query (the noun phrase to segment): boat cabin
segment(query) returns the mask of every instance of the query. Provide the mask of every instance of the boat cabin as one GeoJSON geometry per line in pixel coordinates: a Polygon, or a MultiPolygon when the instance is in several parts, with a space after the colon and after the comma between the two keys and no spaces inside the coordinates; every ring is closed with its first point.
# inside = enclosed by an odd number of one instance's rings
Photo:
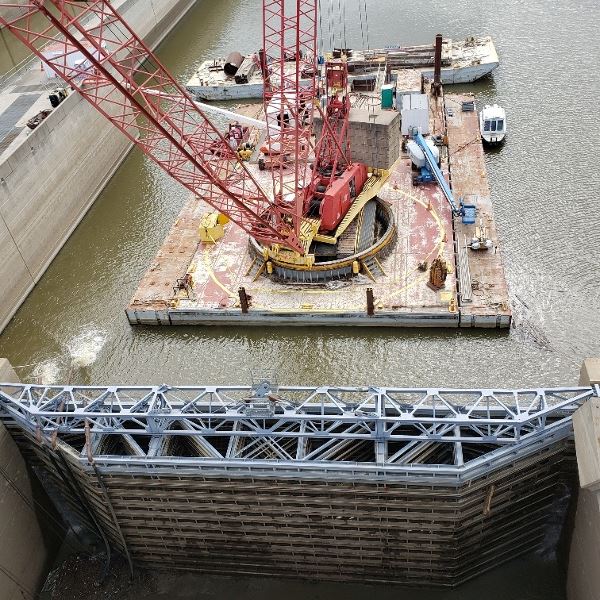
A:
{"type": "Polygon", "coordinates": [[[502,142],[506,134],[506,114],[504,109],[497,105],[490,106],[486,105],[480,114],[480,132],[484,143],[492,144],[498,144],[502,142]]]}

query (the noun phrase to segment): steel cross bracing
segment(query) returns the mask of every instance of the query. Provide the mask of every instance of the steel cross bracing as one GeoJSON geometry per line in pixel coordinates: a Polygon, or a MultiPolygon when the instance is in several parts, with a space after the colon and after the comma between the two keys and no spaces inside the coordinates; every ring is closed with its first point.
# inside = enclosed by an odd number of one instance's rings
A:
{"type": "Polygon", "coordinates": [[[291,225],[298,237],[303,213],[304,191],[311,177],[308,167],[308,158],[310,153],[317,67],[317,22],[318,0],[263,0],[263,44],[262,65],[264,84],[264,103],[267,126],[267,142],[270,149],[276,151],[271,157],[274,192],[281,216],[291,225]]]}
{"type": "Polygon", "coordinates": [[[408,389],[380,387],[349,388],[331,387],[277,387],[263,381],[262,386],[142,387],[90,387],[23,385],[0,384],[0,415],[38,438],[53,443],[64,436],[85,438],[85,452],[92,455],[115,454],[103,451],[103,440],[120,438],[127,460],[141,457],[151,459],[191,456],[204,460],[270,464],[311,463],[313,467],[335,463],[386,466],[419,464],[421,468],[440,469],[441,465],[463,470],[470,463],[516,453],[521,446],[542,444],[545,439],[565,438],[571,434],[572,413],[589,398],[600,395],[600,387],[502,390],[408,389]]]}
{"type": "Polygon", "coordinates": [[[107,0],[35,0],[22,2],[0,1],[0,25],[5,27],[136,144],[171,176],[211,206],[226,215],[249,234],[267,245],[277,243],[302,252],[302,247],[289,224],[283,221],[278,210],[219,131],[194,103],[191,97],[162,65],[151,51],[107,0]],[[86,60],[73,60],[76,55],[86,60]]]}

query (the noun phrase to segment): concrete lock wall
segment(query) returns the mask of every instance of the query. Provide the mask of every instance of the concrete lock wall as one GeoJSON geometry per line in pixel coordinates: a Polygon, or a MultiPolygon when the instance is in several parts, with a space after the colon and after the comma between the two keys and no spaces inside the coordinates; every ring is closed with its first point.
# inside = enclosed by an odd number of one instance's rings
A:
{"type": "MultiPolygon", "coordinates": [[[[34,598],[45,577],[51,548],[60,542],[56,526],[50,536],[40,525],[36,514],[37,510],[27,469],[18,449],[12,438],[2,423],[0,423],[0,599],[5,600],[20,600],[34,598]]],[[[17,382],[17,378],[8,361],[0,358],[0,382],[17,382]]]]}
{"type": "MultiPolygon", "coordinates": [[[[568,600],[598,600],[600,596],[600,399],[596,398],[589,401],[576,412],[574,418],[575,439],[580,483],[580,487],[570,551],[567,587],[568,600]]],[[[580,385],[600,384],[600,359],[587,359],[582,367],[580,385]]]]}
{"type": "MultiPolygon", "coordinates": [[[[27,295],[39,280],[51,262],[125,157],[131,146],[126,137],[77,94],[72,94],[48,116],[0,166],[0,283],[0,332],[5,327],[27,295]]],[[[134,29],[154,48],[197,0],[126,0],[114,3],[134,29]]]]}

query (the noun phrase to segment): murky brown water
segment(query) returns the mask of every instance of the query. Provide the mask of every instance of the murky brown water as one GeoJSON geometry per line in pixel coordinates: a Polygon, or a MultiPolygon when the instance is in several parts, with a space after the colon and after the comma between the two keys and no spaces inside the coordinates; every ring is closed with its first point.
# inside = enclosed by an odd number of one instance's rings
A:
{"type": "MultiPolygon", "coordinates": [[[[488,169],[511,292],[520,326],[510,332],[363,330],[358,329],[130,328],[122,311],[187,195],[137,151],[133,151],[0,339],[0,353],[16,365],[32,365],[19,371],[26,378],[42,365],[44,372],[65,378],[73,355],[89,354],[89,341],[101,348],[94,363],[79,372],[79,380],[110,383],[140,383],[247,382],[252,368],[271,368],[287,383],[327,383],[423,386],[543,386],[576,384],[581,359],[600,354],[600,283],[598,265],[600,258],[600,172],[597,168],[596,131],[597,96],[600,91],[596,31],[600,10],[597,0],[560,0],[549,5],[545,0],[472,0],[404,2],[397,0],[368,0],[368,36],[371,47],[430,42],[438,31],[458,39],[477,32],[493,34],[503,64],[493,78],[472,87],[480,103],[497,101],[508,110],[509,134],[505,147],[488,155],[488,169]]],[[[258,46],[260,34],[260,0],[206,0],[199,3],[159,51],[162,58],[184,83],[201,60],[233,50],[250,51],[258,46]]],[[[451,595],[407,594],[407,598],[562,598],[560,576],[551,560],[517,564],[451,595]]],[[[346,36],[350,45],[362,46],[367,34],[358,17],[358,0],[347,0],[346,36]]],[[[307,597],[325,597],[314,586],[307,597]]],[[[324,17],[325,37],[329,37],[329,21],[324,17]]],[[[327,9],[331,0],[320,0],[327,9]]]]}

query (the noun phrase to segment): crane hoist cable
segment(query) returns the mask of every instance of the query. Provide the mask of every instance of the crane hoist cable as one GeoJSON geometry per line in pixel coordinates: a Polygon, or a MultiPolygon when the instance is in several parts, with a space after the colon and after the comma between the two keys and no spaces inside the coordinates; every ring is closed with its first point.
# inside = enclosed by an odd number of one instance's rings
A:
{"type": "Polygon", "coordinates": [[[362,0],[359,0],[359,19],[361,32],[361,36],[362,48],[366,48],[365,41],[364,26],[363,21],[362,0]]]}
{"type": "Polygon", "coordinates": [[[364,50],[365,49],[370,49],[369,30],[368,15],[367,0],[359,0],[359,18],[361,30],[361,37],[364,50]]]}
{"type": "Polygon", "coordinates": [[[370,50],[369,22],[368,15],[368,11],[367,0],[364,0],[365,26],[366,24],[366,37],[367,49],[370,50]]]}
{"type": "Polygon", "coordinates": [[[327,15],[329,34],[329,45],[331,51],[335,46],[335,30],[333,16],[333,0],[329,0],[328,7],[328,17],[327,15]]]}
{"type": "Polygon", "coordinates": [[[318,50],[320,55],[324,54],[324,37],[325,33],[323,27],[323,19],[322,0],[318,0],[318,10],[319,26],[318,45],[318,50]]]}
{"type": "Polygon", "coordinates": [[[341,33],[340,31],[342,45],[341,45],[343,49],[347,49],[346,24],[346,0],[338,0],[338,14],[341,21],[341,33]]]}

